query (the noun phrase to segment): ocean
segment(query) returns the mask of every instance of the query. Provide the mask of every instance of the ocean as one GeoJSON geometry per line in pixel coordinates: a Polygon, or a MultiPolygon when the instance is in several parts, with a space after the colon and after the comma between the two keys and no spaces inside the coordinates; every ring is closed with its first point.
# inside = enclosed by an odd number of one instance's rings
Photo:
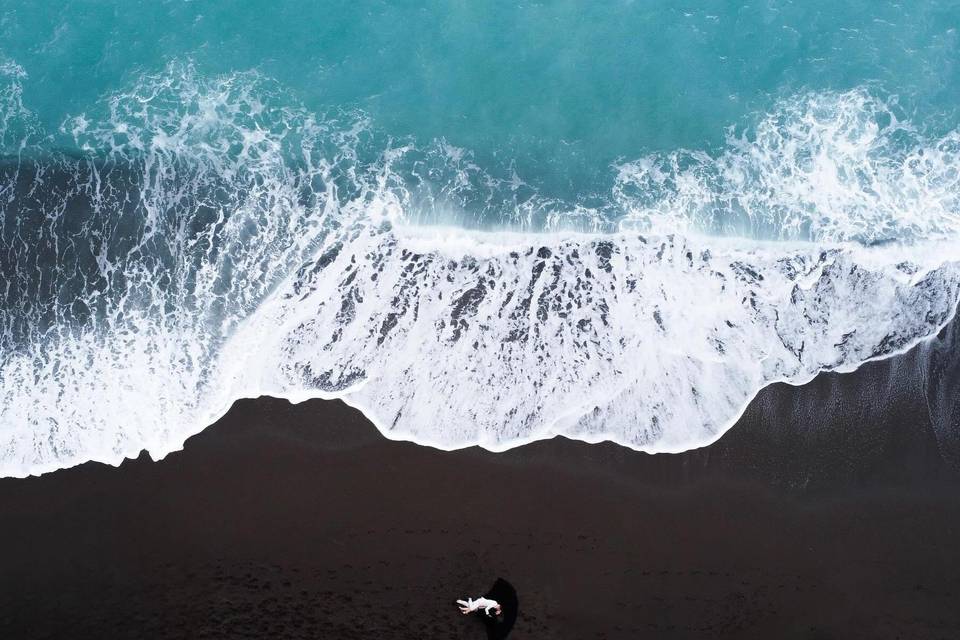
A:
{"type": "Polygon", "coordinates": [[[496,451],[559,435],[590,442],[608,440],[647,452],[676,452],[706,445],[723,435],[762,387],[779,380],[801,385],[822,371],[851,371],[866,361],[898,354],[934,335],[954,316],[960,291],[960,2],[643,2],[178,2],[90,1],[34,5],[0,0],[0,476],[25,476],[95,460],[115,464],[144,450],[162,458],[246,397],[340,398],[363,411],[387,437],[449,449],[478,445],[496,451]]]}

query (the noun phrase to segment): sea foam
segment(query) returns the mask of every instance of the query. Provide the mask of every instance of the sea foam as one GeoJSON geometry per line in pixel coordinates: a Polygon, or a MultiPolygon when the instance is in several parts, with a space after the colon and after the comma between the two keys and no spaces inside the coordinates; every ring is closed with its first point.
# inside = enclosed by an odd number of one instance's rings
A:
{"type": "Polygon", "coordinates": [[[144,449],[161,458],[224,413],[236,398],[270,394],[289,398],[338,397],[362,409],[386,435],[444,448],[479,445],[496,451],[558,434],[587,441],[610,440],[645,451],[679,451],[711,442],[729,428],[760,388],[774,381],[804,382],[822,370],[849,371],[867,360],[900,352],[939,330],[955,312],[959,288],[957,132],[928,136],[868,89],[795,96],[729,136],[718,153],[675,151],[613,166],[608,193],[590,194],[591,208],[538,193],[519,176],[492,178],[466,152],[441,141],[427,145],[384,139],[361,112],[310,113],[257,73],[204,79],[188,65],[174,64],[64,122],[59,132],[38,131],[22,101],[23,70],[9,64],[3,68],[3,104],[0,261],[5,280],[0,321],[0,475],[23,476],[94,460],[116,464],[144,449]],[[494,208],[508,234],[425,225],[424,221],[469,224],[470,211],[494,208]]]}

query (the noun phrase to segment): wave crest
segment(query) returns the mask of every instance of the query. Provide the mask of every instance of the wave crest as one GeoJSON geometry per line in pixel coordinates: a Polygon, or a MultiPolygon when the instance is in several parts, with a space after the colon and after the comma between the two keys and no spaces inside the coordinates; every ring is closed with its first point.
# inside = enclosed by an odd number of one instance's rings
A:
{"type": "Polygon", "coordinates": [[[728,131],[725,148],[716,157],[704,152],[681,151],[648,157],[619,166],[614,193],[625,213],[620,228],[693,229],[714,233],[762,238],[870,244],[955,237],[960,229],[960,135],[956,130],[931,140],[902,117],[895,99],[882,100],[864,88],[846,92],[807,95],[784,102],[750,129],[728,131]]]}

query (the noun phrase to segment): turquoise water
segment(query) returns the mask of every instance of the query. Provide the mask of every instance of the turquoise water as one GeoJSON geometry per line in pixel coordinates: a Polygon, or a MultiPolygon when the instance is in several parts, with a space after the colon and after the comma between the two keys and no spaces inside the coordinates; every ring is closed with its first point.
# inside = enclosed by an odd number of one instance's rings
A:
{"type": "Polygon", "coordinates": [[[956,128],[960,89],[960,2],[936,0],[907,4],[887,1],[645,2],[370,2],[178,2],[105,1],[46,3],[46,10],[19,2],[0,2],[0,53],[25,69],[24,100],[49,131],[56,131],[68,116],[95,110],[101,97],[126,89],[140,74],[161,72],[170,61],[192,61],[202,77],[255,69],[288,90],[291,98],[315,113],[332,108],[362,109],[384,134],[425,143],[438,138],[473,152],[483,168],[515,171],[547,194],[569,200],[608,189],[612,163],[658,151],[721,147],[727,126],[749,127],[756,113],[773,110],[777,102],[800,94],[867,87],[884,97],[896,95],[913,120],[940,132],[956,128]]]}
{"type": "Polygon", "coordinates": [[[223,414],[240,396],[339,397],[364,411],[387,436],[445,448],[479,445],[496,451],[557,435],[663,453],[706,445],[730,427],[761,387],[779,380],[801,385],[822,370],[845,371],[904,350],[934,334],[953,316],[960,290],[960,2],[571,2],[61,2],[0,2],[0,475],[28,475],[93,460],[116,463],[145,449],[161,457],[223,414]]]}

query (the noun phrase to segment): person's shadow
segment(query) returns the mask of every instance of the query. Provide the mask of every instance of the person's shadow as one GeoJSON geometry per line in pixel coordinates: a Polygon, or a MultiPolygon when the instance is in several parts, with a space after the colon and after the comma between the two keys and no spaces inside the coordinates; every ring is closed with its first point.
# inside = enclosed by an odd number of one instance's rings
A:
{"type": "Polygon", "coordinates": [[[485,598],[494,600],[501,605],[501,616],[489,616],[481,614],[478,618],[482,621],[486,628],[488,640],[502,640],[506,638],[514,626],[518,613],[518,597],[515,589],[509,582],[499,577],[490,590],[484,594],[485,598]]]}

